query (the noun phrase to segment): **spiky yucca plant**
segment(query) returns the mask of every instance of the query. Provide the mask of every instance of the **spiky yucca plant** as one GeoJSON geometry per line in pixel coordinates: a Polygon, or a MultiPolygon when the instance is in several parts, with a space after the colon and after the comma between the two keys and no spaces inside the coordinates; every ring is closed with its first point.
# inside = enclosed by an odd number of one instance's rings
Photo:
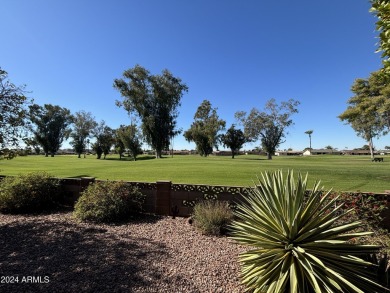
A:
{"type": "Polygon", "coordinates": [[[282,170],[271,173],[267,172],[262,174],[254,189],[250,193],[237,207],[235,214],[238,218],[232,224],[232,238],[243,244],[250,245],[253,249],[241,254],[240,259],[242,270],[242,280],[249,290],[257,292],[382,292],[386,289],[371,280],[366,271],[374,265],[358,257],[377,252],[379,246],[369,245],[355,245],[348,243],[350,239],[370,234],[370,232],[351,232],[362,224],[358,222],[337,225],[337,221],[352,210],[342,212],[341,205],[335,206],[337,198],[329,199],[330,192],[324,193],[317,181],[312,190],[307,192],[307,174],[304,179],[299,173],[296,184],[292,170],[284,177],[282,170]]]}

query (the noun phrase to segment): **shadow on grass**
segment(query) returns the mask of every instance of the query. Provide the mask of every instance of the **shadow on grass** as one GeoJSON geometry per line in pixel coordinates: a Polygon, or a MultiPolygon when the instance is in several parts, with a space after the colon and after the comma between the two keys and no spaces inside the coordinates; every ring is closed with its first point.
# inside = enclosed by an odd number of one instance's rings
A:
{"type": "Polygon", "coordinates": [[[69,177],[63,177],[66,179],[78,178],[89,177],[94,177],[92,175],[88,175],[85,174],[81,175],[76,175],[69,177]]]}
{"type": "Polygon", "coordinates": [[[248,157],[244,155],[242,156],[237,156],[232,160],[245,160],[256,161],[260,161],[264,160],[268,161],[267,157],[251,157],[253,156],[248,157]]]}
{"type": "MultiPolygon", "coordinates": [[[[131,157],[122,157],[121,159],[118,157],[109,157],[104,160],[110,161],[127,162],[134,162],[134,159],[131,157]]],[[[151,160],[155,159],[155,156],[149,155],[145,156],[141,156],[136,158],[136,161],[140,161],[151,160]]]]}
{"type": "Polygon", "coordinates": [[[163,266],[156,265],[171,257],[164,244],[144,238],[133,237],[128,233],[114,233],[103,226],[89,225],[79,225],[68,220],[28,217],[18,221],[0,225],[0,268],[1,276],[9,276],[18,277],[18,283],[0,283],[0,292],[158,292],[158,286],[153,285],[153,280],[158,280],[158,284],[166,284],[169,289],[169,284],[182,282],[193,285],[191,281],[183,279],[179,276],[170,276],[164,275],[163,266]],[[34,278],[34,282],[21,282],[29,276],[34,278]]]}

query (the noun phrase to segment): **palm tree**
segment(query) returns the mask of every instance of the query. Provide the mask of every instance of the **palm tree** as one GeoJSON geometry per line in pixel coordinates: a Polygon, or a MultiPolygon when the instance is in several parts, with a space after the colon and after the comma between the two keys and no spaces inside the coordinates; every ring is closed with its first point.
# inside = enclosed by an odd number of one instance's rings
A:
{"type": "Polygon", "coordinates": [[[313,130],[309,130],[304,133],[309,135],[309,139],[310,145],[309,144],[310,151],[310,155],[311,153],[312,148],[311,145],[311,135],[313,132],[313,130]]]}

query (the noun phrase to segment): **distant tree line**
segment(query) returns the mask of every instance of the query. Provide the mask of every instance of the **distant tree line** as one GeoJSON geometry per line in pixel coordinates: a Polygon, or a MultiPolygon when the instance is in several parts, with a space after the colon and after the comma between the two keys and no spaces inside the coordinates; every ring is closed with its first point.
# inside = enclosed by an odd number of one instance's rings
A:
{"type": "MultiPolygon", "coordinates": [[[[86,153],[92,139],[91,148],[98,158],[105,158],[113,147],[121,158],[126,153],[135,160],[142,151],[142,145],[144,141],[155,150],[156,158],[161,158],[162,152],[169,149],[173,138],[183,132],[177,125],[178,110],[183,94],[188,91],[188,87],[178,78],[174,76],[167,70],[163,70],[160,75],[153,75],[139,64],[123,73],[123,78],[115,79],[113,85],[120,93],[123,99],[116,102],[117,106],[124,108],[129,114],[136,115],[141,123],[137,125],[134,118],[129,125],[121,125],[117,130],[108,126],[105,121],[97,122],[90,112],[80,111],[73,114],[69,109],[56,105],[46,104],[42,106],[25,97],[25,86],[17,87],[8,80],[6,71],[0,70],[1,109],[0,124],[1,130],[0,142],[3,147],[11,144],[16,145],[21,138],[26,145],[37,153],[43,152],[44,156],[55,156],[64,141],[70,139],[70,144],[79,158],[86,153]]],[[[194,114],[194,121],[188,130],[184,131],[183,135],[187,141],[195,143],[198,153],[202,156],[208,156],[221,145],[232,150],[232,159],[246,143],[260,141],[263,148],[267,153],[270,160],[278,145],[282,143],[288,127],[293,124],[291,115],[296,113],[299,102],[292,100],[279,104],[273,99],[268,101],[263,112],[253,108],[249,115],[242,111],[235,113],[238,124],[242,126],[243,130],[239,129],[233,124],[223,133],[226,129],[226,121],[220,118],[216,110],[208,100],[204,100],[194,114]]]]}

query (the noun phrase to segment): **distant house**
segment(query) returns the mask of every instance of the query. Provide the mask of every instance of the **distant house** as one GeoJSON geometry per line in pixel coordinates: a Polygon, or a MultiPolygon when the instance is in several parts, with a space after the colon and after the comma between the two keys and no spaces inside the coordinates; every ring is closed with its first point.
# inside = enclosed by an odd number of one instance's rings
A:
{"type": "Polygon", "coordinates": [[[214,150],[213,155],[218,156],[231,156],[232,154],[232,152],[230,151],[215,151],[214,150]]]}
{"type": "Polygon", "coordinates": [[[275,152],[275,155],[278,156],[299,156],[303,155],[303,152],[301,151],[279,151],[275,152]]]}
{"type": "Polygon", "coordinates": [[[390,150],[380,150],[378,151],[380,155],[390,155],[390,150]]]}
{"type": "Polygon", "coordinates": [[[173,153],[175,155],[190,155],[191,153],[191,151],[189,150],[174,150],[173,153]]]}
{"type": "MultiPolygon", "coordinates": [[[[371,155],[370,150],[343,150],[342,153],[344,155],[371,155]]],[[[373,151],[374,155],[378,155],[381,153],[378,151],[373,151]]]]}
{"type": "Polygon", "coordinates": [[[342,153],[342,152],[337,150],[331,149],[312,149],[311,151],[308,149],[303,152],[304,157],[305,156],[312,155],[341,155],[342,153]]]}
{"type": "Polygon", "coordinates": [[[254,149],[252,150],[250,150],[244,151],[245,156],[246,155],[266,155],[268,154],[264,151],[262,150],[258,150],[254,149]]]}
{"type": "Polygon", "coordinates": [[[57,152],[56,153],[56,154],[61,155],[72,155],[76,154],[74,150],[72,149],[61,149],[57,152]]]}
{"type": "MultiPolygon", "coordinates": [[[[230,151],[215,151],[214,150],[213,155],[218,156],[232,156],[232,152],[230,151]]],[[[236,155],[242,155],[247,154],[243,151],[238,151],[238,152],[234,154],[236,155]]]]}

